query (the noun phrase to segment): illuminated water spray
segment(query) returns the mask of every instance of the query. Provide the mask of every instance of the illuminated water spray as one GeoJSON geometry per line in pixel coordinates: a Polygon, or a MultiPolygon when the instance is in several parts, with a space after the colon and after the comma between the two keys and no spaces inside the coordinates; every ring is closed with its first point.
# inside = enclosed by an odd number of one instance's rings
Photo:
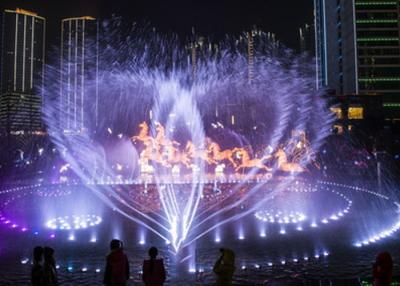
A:
{"type": "Polygon", "coordinates": [[[174,37],[161,37],[152,30],[125,27],[119,19],[102,23],[99,40],[93,42],[97,49],[91,49],[89,44],[85,51],[86,62],[84,66],[79,62],[66,62],[59,71],[59,65],[49,66],[50,76],[46,86],[47,98],[44,116],[50,136],[65,160],[65,166],[75,174],[69,178],[62,171],[64,183],[76,176],[91,188],[107,205],[171,243],[176,252],[210,231],[257,210],[276,193],[285,188],[302,172],[307,172],[310,166],[318,167],[315,155],[329,131],[331,119],[324,100],[314,89],[311,60],[296,56],[275,43],[271,44],[262,33],[252,39],[253,55],[251,65],[251,81],[248,80],[248,62],[246,34],[237,39],[232,38],[220,43],[217,51],[203,47],[197,52],[194,77],[191,52],[174,37]],[[258,191],[261,185],[279,173],[285,173],[285,178],[267,195],[260,197],[258,191]],[[141,193],[132,198],[127,190],[116,190],[117,186],[128,186],[137,183],[143,186],[141,193]],[[218,189],[218,180],[236,181],[229,191],[218,189]],[[213,184],[212,196],[205,196],[205,184],[213,184]],[[73,72],[75,67],[85,71],[77,79],[73,72]],[[250,181],[255,183],[244,192],[245,184],[250,181]],[[157,190],[156,196],[152,192],[154,183],[157,190]],[[138,196],[147,203],[137,202],[138,196]],[[76,128],[71,122],[78,122],[76,128]]]}

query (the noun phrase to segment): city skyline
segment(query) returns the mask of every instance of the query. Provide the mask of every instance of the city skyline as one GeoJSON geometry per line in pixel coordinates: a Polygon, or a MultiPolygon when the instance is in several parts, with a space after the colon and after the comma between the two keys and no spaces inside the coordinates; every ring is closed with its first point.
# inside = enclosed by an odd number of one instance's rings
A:
{"type": "Polygon", "coordinates": [[[46,18],[48,25],[48,40],[47,44],[51,46],[59,43],[61,24],[62,19],[74,17],[91,16],[100,19],[108,19],[113,15],[120,16],[127,22],[147,23],[161,32],[170,32],[178,34],[184,40],[188,40],[193,27],[199,35],[214,37],[217,42],[228,34],[237,34],[248,31],[255,26],[264,31],[276,33],[278,39],[290,48],[295,49],[299,48],[298,28],[307,23],[311,24],[313,20],[313,2],[306,0],[293,2],[289,10],[285,2],[275,1],[255,1],[252,5],[248,5],[243,1],[223,1],[217,2],[197,1],[172,1],[168,3],[161,1],[153,1],[144,3],[132,3],[125,1],[112,2],[97,0],[83,1],[85,2],[63,0],[59,1],[35,1],[5,0],[0,3],[1,10],[20,8],[31,10],[46,18]]]}

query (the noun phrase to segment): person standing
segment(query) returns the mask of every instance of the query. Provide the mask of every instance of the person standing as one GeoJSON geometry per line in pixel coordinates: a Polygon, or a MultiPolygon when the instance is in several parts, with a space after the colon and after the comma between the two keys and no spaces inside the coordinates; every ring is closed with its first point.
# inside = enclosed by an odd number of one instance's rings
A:
{"type": "Polygon", "coordinates": [[[387,252],[382,252],[377,255],[375,263],[373,265],[373,285],[376,286],[391,286],[393,267],[393,261],[391,255],[387,252]]]}
{"type": "Polygon", "coordinates": [[[145,284],[145,286],[162,286],[164,283],[166,279],[166,272],[164,266],[163,259],[156,259],[156,258],[158,254],[158,249],[155,247],[151,247],[148,252],[150,259],[148,260],[144,260],[143,265],[142,271],[143,271],[142,275],[142,279],[145,284]]]}
{"type": "Polygon", "coordinates": [[[54,249],[53,249],[49,247],[44,247],[43,253],[44,253],[43,275],[43,282],[42,286],[57,286],[58,284],[58,280],[56,268],[56,265],[54,257],[54,249]]]}
{"type": "Polygon", "coordinates": [[[113,239],[110,243],[110,248],[111,252],[107,255],[106,260],[106,264],[103,283],[107,286],[126,286],[129,279],[130,274],[129,263],[128,259],[126,255],[123,251],[123,246],[121,240],[113,239]]]}
{"type": "Polygon", "coordinates": [[[42,264],[43,252],[43,248],[44,247],[36,246],[33,251],[33,263],[31,271],[31,285],[34,286],[40,286],[42,285],[43,277],[43,268],[42,264]]]}
{"type": "Polygon", "coordinates": [[[233,273],[234,275],[235,267],[235,255],[233,251],[229,249],[223,248],[220,249],[221,254],[220,258],[217,260],[213,268],[214,273],[217,275],[217,279],[216,284],[218,286],[228,286],[232,285],[233,273]]]}

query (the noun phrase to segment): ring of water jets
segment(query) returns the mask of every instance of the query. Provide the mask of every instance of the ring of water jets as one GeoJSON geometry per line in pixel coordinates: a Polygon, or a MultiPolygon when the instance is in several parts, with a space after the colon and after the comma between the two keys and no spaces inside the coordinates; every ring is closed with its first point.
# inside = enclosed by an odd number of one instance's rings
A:
{"type": "MultiPolygon", "coordinates": [[[[395,218],[390,212],[390,221],[386,222],[387,218],[379,218],[380,224],[363,235],[358,235],[354,237],[354,241],[350,241],[349,244],[356,247],[365,247],[377,243],[381,243],[384,239],[388,239],[394,235],[400,228],[400,218],[399,214],[400,205],[397,201],[385,195],[367,189],[349,185],[332,182],[320,181],[320,182],[307,184],[315,193],[317,189],[329,192],[334,192],[341,197],[347,198],[346,202],[356,206],[361,203],[360,199],[364,196],[370,196],[377,201],[383,201],[388,206],[392,206],[392,213],[397,214],[395,218]],[[348,197],[352,197],[351,201],[348,197]]],[[[34,231],[30,225],[29,220],[30,215],[27,212],[25,220],[27,224],[21,224],[6,212],[8,208],[13,208],[12,204],[24,199],[28,199],[32,196],[37,196],[38,191],[43,191],[47,187],[38,185],[30,185],[32,186],[17,187],[4,190],[0,192],[0,195],[8,198],[1,203],[0,216],[0,224],[13,231],[19,231],[22,233],[30,233],[33,231],[36,236],[37,230],[34,231]]],[[[98,226],[101,221],[100,217],[93,215],[76,216],[75,219],[72,215],[67,217],[60,217],[48,222],[48,227],[53,230],[74,229],[78,230],[87,227],[93,227],[98,226]]],[[[330,216],[325,223],[335,223],[340,216],[336,217],[330,216]]],[[[343,215],[350,211],[350,205],[346,205],[348,206],[342,211],[343,215]]],[[[67,189],[70,187],[61,185],[57,188],[67,189]]],[[[303,188],[302,187],[291,188],[299,190],[303,188]]],[[[358,219],[362,218],[363,214],[361,213],[358,219]]],[[[308,186],[304,189],[311,190],[308,186]]],[[[323,218],[320,222],[324,224],[323,218]]],[[[58,200],[62,200],[61,196],[58,200]]]]}
{"type": "Polygon", "coordinates": [[[87,214],[89,215],[75,215],[59,217],[51,219],[46,222],[46,227],[47,227],[54,230],[70,230],[87,229],[87,228],[99,225],[102,221],[102,217],[95,215],[91,215],[87,214]]]}

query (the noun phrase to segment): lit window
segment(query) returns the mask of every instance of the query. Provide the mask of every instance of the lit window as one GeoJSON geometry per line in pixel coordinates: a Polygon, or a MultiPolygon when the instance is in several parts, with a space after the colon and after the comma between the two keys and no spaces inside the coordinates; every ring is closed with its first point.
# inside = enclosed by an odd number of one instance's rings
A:
{"type": "Polygon", "coordinates": [[[334,124],[333,129],[336,134],[342,134],[344,130],[342,125],[335,125],[334,124]]]}
{"type": "Polygon", "coordinates": [[[342,119],[343,117],[342,109],[337,107],[331,107],[330,109],[334,114],[335,112],[335,114],[338,119],[342,119]]]}
{"type": "Polygon", "coordinates": [[[348,119],[363,119],[363,108],[361,107],[349,107],[348,112],[348,119]]]}

